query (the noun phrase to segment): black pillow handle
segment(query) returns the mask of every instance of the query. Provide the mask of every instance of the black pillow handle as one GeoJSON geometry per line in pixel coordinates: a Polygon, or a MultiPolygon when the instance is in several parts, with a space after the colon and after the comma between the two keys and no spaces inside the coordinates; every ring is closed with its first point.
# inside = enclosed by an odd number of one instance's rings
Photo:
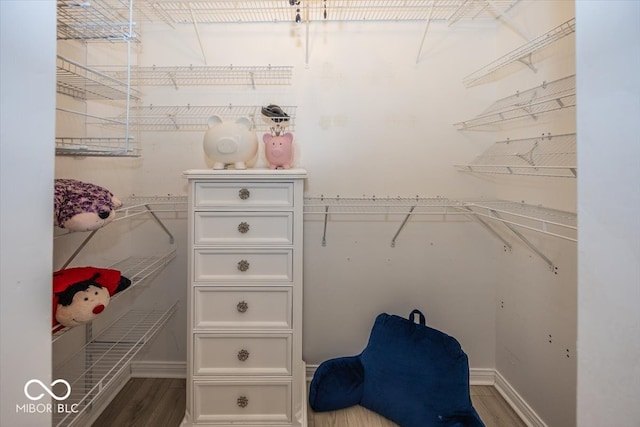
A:
{"type": "Polygon", "coordinates": [[[426,319],[424,315],[420,310],[416,309],[414,309],[410,314],[408,319],[415,322],[415,315],[418,314],[419,316],[419,324],[423,326],[427,325],[426,324],[426,319]]]}

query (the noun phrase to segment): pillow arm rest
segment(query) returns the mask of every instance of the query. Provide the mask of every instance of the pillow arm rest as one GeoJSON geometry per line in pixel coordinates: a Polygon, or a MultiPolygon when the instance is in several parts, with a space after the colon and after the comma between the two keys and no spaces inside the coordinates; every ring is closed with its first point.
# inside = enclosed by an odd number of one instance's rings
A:
{"type": "Polygon", "coordinates": [[[319,412],[341,409],[356,405],[361,401],[363,391],[364,377],[364,369],[359,356],[342,357],[328,360],[322,363],[316,370],[310,386],[309,395],[309,404],[314,411],[319,412]]]}

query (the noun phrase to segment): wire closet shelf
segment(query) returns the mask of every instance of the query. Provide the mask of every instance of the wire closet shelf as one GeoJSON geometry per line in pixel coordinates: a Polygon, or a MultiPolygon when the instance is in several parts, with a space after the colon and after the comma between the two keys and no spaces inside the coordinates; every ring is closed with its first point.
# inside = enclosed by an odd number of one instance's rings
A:
{"type": "Polygon", "coordinates": [[[500,141],[496,142],[470,163],[455,165],[462,172],[496,174],[538,176],[573,178],[577,177],[576,152],[576,133],[557,135],[546,134],[538,137],[500,141]]]}
{"type": "Polygon", "coordinates": [[[77,421],[116,380],[146,343],[147,345],[175,312],[177,308],[177,302],[165,310],[141,311],[132,310],[120,318],[88,344],[84,346],[75,354],[53,370],[55,377],[64,378],[71,385],[70,395],[65,401],[66,407],[73,407],[76,411],[60,412],[53,412],[53,426],[66,426],[77,425],[77,421]]]}
{"type": "MultiPolygon", "coordinates": [[[[133,289],[144,282],[171,262],[176,257],[176,249],[172,246],[174,242],[174,237],[159,218],[157,214],[161,212],[169,212],[173,213],[186,211],[187,200],[185,196],[151,196],[143,197],[139,196],[123,199],[123,206],[116,211],[116,217],[113,222],[121,221],[143,215],[149,215],[169,238],[169,244],[167,248],[162,248],[153,254],[139,255],[127,257],[108,266],[107,268],[118,270],[124,276],[131,280],[129,287],[123,291],[112,296],[110,300],[111,302],[133,289]]],[[[100,229],[91,232],[66,261],[60,269],[66,268],[84,248],[100,229]]],[[[57,325],[52,328],[52,342],[55,342],[73,328],[57,325]]],[[[55,239],[71,234],[75,234],[65,230],[57,233],[55,239]]]]}
{"type": "MultiPolygon", "coordinates": [[[[223,66],[197,66],[193,65],[181,66],[132,66],[131,71],[131,85],[136,86],[173,86],[177,89],[184,86],[204,86],[208,85],[231,86],[249,86],[254,88],[258,86],[278,86],[291,85],[293,73],[293,66],[273,65],[256,66],[231,64],[223,66]]],[[[126,70],[116,70],[111,72],[116,78],[121,78],[126,75],[126,70]]]]}
{"type": "Polygon", "coordinates": [[[443,216],[463,215],[475,219],[501,240],[511,249],[511,245],[488,223],[496,222],[504,225],[529,245],[528,240],[515,229],[524,229],[574,242],[577,242],[577,217],[573,213],[520,203],[505,201],[458,201],[440,197],[428,198],[388,198],[348,198],[319,196],[321,197],[305,197],[304,211],[306,220],[319,216],[324,222],[322,245],[326,246],[327,223],[330,217],[357,215],[384,215],[386,220],[398,219],[401,223],[391,241],[391,246],[395,248],[396,240],[412,216],[428,215],[443,216]]]}
{"type": "Polygon", "coordinates": [[[528,117],[535,119],[538,115],[566,108],[576,106],[576,89],[575,74],[567,77],[550,82],[544,82],[539,86],[515,94],[496,101],[483,112],[474,118],[454,124],[458,130],[465,130],[492,125],[511,120],[528,117]]]}
{"type": "Polygon", "coordinates": [[[296,14],[302,15],[300,20],[311,21],[413,21],[439,20],[452,23],[461,19],[494,20],[503,13],[510,10],[520,0],[443,0],[435,1],[413,0],[298,0],[293,1],[279,0],[267,0],[258,2],[247,0],[230,1],[226,0],[143,0],[143,9],[152,9],[157,16],[169,25],[180,24],[245,23],[296,22],[296,14]]]}
{"type": "MultiPolygon", "coordinates": [[[[269,132],[273,124],[266,123],[261,113],[261,106],[238,106],[234,105],[204,106],[163,106],[149,105],[151,106],[133,107],[131,119],[133,125],[144,131],[206,131],[208,120],[212,115],[217,115],[226,120],[234,120],[240,117],[247,117],[252,120],[256,131],[269,132]]],[[[280,106],[289,116],[286,127],[287,131],[295,131],[295,106],[280,106]]]]}
{"type": "Polygon", "coordinates": [[[463,78],[463,82],[467,88],[483,81],[486,77],[515,62],[520,62],[526,65],[535,72],[536,68],[533,66],[532,57],[534,53],[575,32],[575,18],[572,18],[544,34],[524,44],[518,48],[499,58],[489,64],[470,74],[463,78]]]}

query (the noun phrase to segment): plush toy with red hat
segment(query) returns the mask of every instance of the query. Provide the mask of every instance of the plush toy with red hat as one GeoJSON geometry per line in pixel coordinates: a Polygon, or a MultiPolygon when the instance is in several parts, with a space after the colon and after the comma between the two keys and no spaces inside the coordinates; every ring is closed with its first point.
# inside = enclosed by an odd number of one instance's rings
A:
{"type": "Polygon", "coordinates": [[[108,306],[111,296],[127,288],[132,283],[117,270],[92,267],[76,267],[57,271],[53,273],[53,325],[55,330],[57,325],[73,327],[92,321],[108,306]]]}

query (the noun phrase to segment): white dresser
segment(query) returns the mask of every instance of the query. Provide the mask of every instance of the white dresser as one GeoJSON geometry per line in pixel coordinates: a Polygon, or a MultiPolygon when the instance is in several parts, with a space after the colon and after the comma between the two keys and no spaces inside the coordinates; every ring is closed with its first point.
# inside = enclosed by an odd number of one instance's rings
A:
{"type": "Polygon", "coordinates": [[[306,427],[306,400],[305,367],[302,358],[302,340],[303,190],[306,171],[299,169],[280,170],[248,169],[244,170],[188,170],[183,173],[189,181],[189,204],[188,233],[189,237],[187,311],[187,398],[184,425],[306,427]]]}

